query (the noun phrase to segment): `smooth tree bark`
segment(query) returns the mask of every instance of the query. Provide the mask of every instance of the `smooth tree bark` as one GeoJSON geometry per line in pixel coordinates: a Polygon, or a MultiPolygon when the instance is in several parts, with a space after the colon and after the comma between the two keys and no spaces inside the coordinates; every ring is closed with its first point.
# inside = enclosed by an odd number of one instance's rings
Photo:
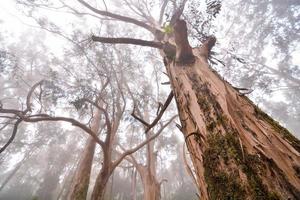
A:
{"type": "MultiPolygon", "coordinates": [[[[68,195],[68,199],[73,200],[79,200],[86,199],[87,194],[89,186],[91,170],[92,170],[93,159],[95,150],[96,144],[95,140],[91,137],[90,136],[87,140],[78,165],[76,170],[74,179],[72,181],[70,190],[68,195]]],[[[101,115],[101,111],[97,110],[93,119],[91,127],[92,131],[96,133],[99,131],[101,115]]]]}
{"type": "MultiPolygon", "coordinates": [[[[133,164],[140,176],[142,181],[144,191],[143,198],[145,200],[160,200],[161,198],[161,193],[160,183],[157,178],[156,168],[157,162],[157,154],[154,150],[154,141],[151,142],[146,145],[146,163],[145,165],[141,163],[138,162],[133,155],[129,155],[131,157],[126,160],[133,164]]],[[[145,137],[149,137],[148,135],[145,137]]],[[[151,134],[151,131],[150,133],[147,134],[151,134]]]]}
{"type": "MultiPolygon", "coordinates": [[[[144,192],[143,200],[161,200],[161,181],[158,180],[157,175],[157,168],[156,170],[157,162],[157,154],[158,150],[155,150],[154,146],[156,141],[152,141],[146,144],[146,159],[145,163],[139,163],[136,158],[131,154],[127,160],[127,161],[133,164],[140,176],[142,181],[144,192]]],[[[173,97],[173,93],[171,92],[168,97],[165,103],[161,108],[157,114],[156,118],[151,124],[147,122],[150,121],[149,112],[147,106],[144,113],[144,119],[141,118],[141,111],[137,108],[133,111],[132,116],[140,122],[145,126],[145,136],[147,140],[155,135],[160,134],[167,126],[169,124],[178,116],[176,115],[170,118],[166,124],[162,125],[156,134],[152,129],[167,108],[173,97]]]]}
{"type": "MultiPolygon", "coordinates": [[[[157,133],[150,135],[142,142],[131,149],[127,150],[123,148],[123,152],[119,154],[118,159],[113,159],[114,152],[117,153],[114,145],[115,139],[114,139],[117,133],[119,125],[125,109],[125,103],[123,107],[117,103],[115,116],[113,120],[109,120],[105,123],[108,127],[108,131],[104,143],[104,148],[102,148],[103,156],[102,166],[98,175],[97,176],[95,184],[93,190],[91,198],[93,200],[103,200],[107,183],[112,174],[114,170],[122,161],[126,157],[137,151],[149,143],[161,134],[165,127],[169,125],[175,117],[173,117],[158,130],[157,133]]],[[[161,110],[165,110],[164,109],[170,102],[171,97],[169,97],[161,110]]],[[[162,117],[161,111],[154,120],[154,122],[162,117]]],[[[149,126],[155,126],[152,122],[149,126]]]]}
{"type": "Polygon", "coordinates": [[[131,198],[132,200],[136,200],[137,199],[136,195],[137,197],[137,192],[136,187],[137,183],[136,185],[137,181],[137,170],[135,169],[133,169],[131,177],[132,182],[131,185],[131,198]]]}

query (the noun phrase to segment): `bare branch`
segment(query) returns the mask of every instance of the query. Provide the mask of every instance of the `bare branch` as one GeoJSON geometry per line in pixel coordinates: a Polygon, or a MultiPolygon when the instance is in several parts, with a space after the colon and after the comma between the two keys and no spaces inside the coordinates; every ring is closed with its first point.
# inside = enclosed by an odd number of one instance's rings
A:
{"type": "Polygon", "coordinates": [[[12,109],[6,109],[0,108],[0,113],[4,113],[13,114],[17,115],[22,121],[29,122],[51,121],[62,121],[70,123],[74,126],[78,127],[85,131],[88,134],[103,148],[104,146],[104,142],[100,140],[94,132],[86,126],[78,121],[72,118],[64,117],[53,117],[49,115],[45,114],[39,114],[30,116],[26,116],[23,112],[25,111],[16,110],[12,109]]]}
{"type": "Polygon", "coordinates": [[[158,132],[147,139],[146,140],[135,147],[129,150],[127,150],[113,163],[112,168],[113,169],[117,166],[118,166],[121,161],[127,156],[131,154],[136,152],[137,151],[145,145],[147,144],[160,135],[164,129],[166,127],[178,116],[176,115],[174,116],[165,124],[160,128],[158,132]]]}
{"type": "Polygon", "coordinates": [[[124,1],[129,8],[131,10],[136,14],[141,17],[145,19],[149,22],[151,23],[149,24],[153,24],[154,20],[155,21],[149,12],[148,11],[149,15],[145,14],[145,13],[142,8],[138,5],[139,6],[134,5],[134,4],[131,0],[130,2],[126,0],[124,0],[124,1]]]}
{"type": "MultiPolygon", "coordinates": [[[[32,111],[31,104],[31,98],[34,91],[37,87],[43,84],[44,80],[42,80],[33,85],[27,95],[26,100],[26,109],[23,111],[18,111],[19,114],[25,114],[32,111]]],[[[0,150],[0,154],[11,144],[14,139],[16,135],[19,124],[24,120],[21,118],[19,119],[18,119],[14,125],[13,131],[11,136],[8,141],[0,150]]],[[[15,115],[14,117],[7,116],[7,118],[15,119],[18,114],[16,113],[14,113],[15,115]]],[[[0,111],[0,113],[2,109],[3,111],[2,105],[1,103],[0,111]]],[[[6,127],[6,125],[1,128],[2,129],[6,127]]],[[[9,114],[13,114],[13,113],[9,113],[9,114]]]]}
{"type": "Polygon", "coordinates": [[[161,49],[163,48],[163,44],[159,42],[143,40],[139,39],[127,38],[112,38],[104,37],[92,36],[92,40],[96,42],[106,43],[115,44],[131,44],[135,45],[146,46],[161,49]]]}
{"type": "Polygon", "coordinates": [[[0,154],[12,143],[15,137],[17,132],[18,126],[22,121],[22,119],[18,119],[16,123],[14,125],[13,131],[11,136],[7,142],[2,148],[1,146],[0,153],[0,154]]]}
{"type": "Polygon", "coordinates": [[[161,25],[163,20],[163,16],[165,12],[166,7],[169,1],[170,0],[164,0],[164,1],[161,7],[159,19],[159,24],[161,25]]]}
{"type": "Polygon", "coordinates": [[[133,117],[147,127],[148,127],[151,125],[148,123],[144,120],[139,117],[135,114],[135,107],[136,107],[134,104],[134,108],[131,114],[132,118],[133,117]]]}
{"type": "Polygon", "coordinates": [[[107,12],[108,10],[105,0],[102,0],[106,10],[107,12]]]}
{"type": "Polygon", "coordinates": [[[165,85],[170,85],[170,81],[166,81],[168,82],[163,82],[160,84],[165,85]]]}
{"type": "Polygon", "coordinates": [[[86,2],[82,0],[76,0],[90,10],[100,15],[105,16],[119,20],[124,22],[131,23],[144,28],[152,33],[154,32],[154,28],[146,24],[145,23],[135,19],[128,17],[116,14],[106,11],[99,10],[95,8],[86,2]]]}
{"type": "Polygon", "coordinates": [[[111,129],[111,123],[109,117],[109,116],[106,110],[98,105],[94,102],[88,99],[84,98],[82,100],[87,102],[91,104],[101,111],[101,113],[102,111],[105,117],[105,123],[107,127],[107,131],[109,135],[111,132],[112,127],[111,129]]]}
{"type": "Polygon", "coordinates": [[[172,16],[170,21],[170,25],[171,25],[173,26],[179,19],[183,12],[185,5],[187,1],[188,0],[183,0],[182,4],[177,8],[175,8],[175,9],[172,16]]]}
{"type": "Polygon", "coordinates": [[[168,180],[166,179],[162,179],[159,183],[160,186],[161,184],[162,186],[163,182],[168,182],[168,180]]]}
{"type": "Polygon", "coordinates": [[[210,54],[211,49],[212,49],[216,42],[216,38],[213,36],[209,36],[205,42],[204,40],[204,42],[200,48],[200,55],[205,57],[207,60],[210,54]]]}
{"type": "Polygon", "coordinates": [[[163,115],[165,111],[171,102],[172,99],[174,95],[172,91],[171,91],[165,103],[164,104],[161,108],[157,116],[151,124],[148,123],[144,120],[140,118],[134,114],[134,110],[133,113],[131,115],[136,119],[142,123],[147,127],[145,131],[145,133],[149,132],[150,130],[151,129],[156,125],[163,115]]]}
{"type": "Polygon", "coordinates": [[[33,85],[28,94],[26,99],[26,103],[27,109],[26,107],[25,111],[22,111],[25,113],[30,112],[32,111],[31,104],[31,97],[35,89],[39,86],[43,84],[44,80],[42,80],[33,85]]]}

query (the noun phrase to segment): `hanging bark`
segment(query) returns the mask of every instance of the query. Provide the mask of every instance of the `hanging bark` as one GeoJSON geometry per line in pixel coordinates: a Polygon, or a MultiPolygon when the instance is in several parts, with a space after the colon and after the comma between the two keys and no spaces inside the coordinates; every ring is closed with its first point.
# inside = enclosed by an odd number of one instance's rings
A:
{"type": "Polygon", "coordinates": [[[173,90],[177,104],[182,128],[195,170],[201,199],[300,199],[300,142],[284,128],[257,107],[246,97],[242,95],[210,68],[207,62],[210,50],[215,43],[215,38],[210,38],[198,49],[194,49],[192,53],[196,56],[194,61],[183,59],[180,53],[190,48],[186,38],[179,38],[185,34],[177,30],[186,30],[185,23],[180,23],[181,28],[175,28],[175,37],[181,35],[175,40],[177,49],[176,60],[168,63],[167,68],[173,90]]]}
{"type": "MultiPolygon", "coordinates": [[[[73,200],[85,200],[86,198],[89,185],[90,177],[95,149],[96,144],[95,140],[91,137],[90,136],[87,140],[84,150],[81,156],[82,156],[78,166],[75,173],[75,176],[71,185],[71,188],[69,192],[68,199],[73,200]]],[[[92,131],[96,133],[99,131],[100,121],[101,114],[99,110],[97,110],[95,116],[92,123],[92,128],[91,126],[92,131]]]]}

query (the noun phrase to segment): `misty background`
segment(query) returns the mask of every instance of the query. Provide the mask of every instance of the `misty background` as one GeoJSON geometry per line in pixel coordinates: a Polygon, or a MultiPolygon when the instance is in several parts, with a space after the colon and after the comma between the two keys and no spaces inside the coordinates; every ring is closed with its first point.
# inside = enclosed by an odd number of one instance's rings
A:
{"type": "MultiPolygon", "coordinates": [[[[32,86],[39,81],[45,80],[43,87],[36,92],[32,101],[34,112],[73,118],[90,127],[95,109],[81,101],[80,98],[94,98],[95,92],[100,91],[109,79],[110,82],[102,94],[104,103],[112,118],[119,116],[118,126],[113,143],[118,151],[128,149],[144,141],[146,137],[142,124],[131,116],[133,109],[150,121],[155,117],[158,105],[166,100],[171,86],[162,83],[168,82],[168,78],[164,73],[165,69],[157,50],[129,45],[115,45],[94,43],[89,39],[92,34],[110,37],[130,37],[150,40],[151,36],[143,30],[134,26],[93,15],[76,1],[15,0],[17,1],[1,1],[0,6],[0,100],[3,107],[23,109],[26,105],[26,97],[32,86]]],[[[190,41],[193,47],[201,45],[201,41],[209,35],[215,35],[217,39],[210,61],[211,67],[235,87],[247,88],[247,96],[266,112],[277,120],[300,139],[300,2],[296,0],[217,1],[221,7],[209,7],[209,1],[190,0],[186,4],[183,17],[188,23],[190,41]]],[[[46,122],[30,123],[22,122],[12,143],[0,156],[0,199],[66,199],[73,178],[89,135],[80,129],[63,122],[46,122]]],[[[192,166],[184,149],[184,138],[175,125],[180,123],[176,117],[177,109],[174,100],[162,118],[162,122],[150,134],[155,134],[163,127],[162,133],[154,140],[152,152],[156,155],[155,169],[157,178],[161,185],[162,199],[197,199],[195,186],[186,166],[192,166]]],[[[108,199],[132,199],[133,192],[137,199],[143,199],[143,184],[134,164],[125,159],[115,170],[109,180],[106,193],[108,199]]],[[[100,8],[137,18],[142,17],[138,14],[139,8],[155,16],[159,15],[159,6],[163,1],[131,1],[114,0],[92,2],[100,8]]],[[[0,116],[0,146],[4,145],[12,134],[14,120],[0,116]]],[[[92,177],[91,183],[95,182],[103,158],[100,147],[96,146],[93,160],[92,177]]],[[[131,159],[142,165],[146,163],[147,148],[144,147],[135,153],[131,159]]],[[[99,132],[100,138],[105,136],[104,120],[102,117],[99,132]]],[[[171,6],[166,8],[165,21],[169,21],[171,6]]],[[[88,192],[90,197],[93,184],[90,184],[88,192]]],[[[113,156],[118,157],[117,151],[113,156]]]]}

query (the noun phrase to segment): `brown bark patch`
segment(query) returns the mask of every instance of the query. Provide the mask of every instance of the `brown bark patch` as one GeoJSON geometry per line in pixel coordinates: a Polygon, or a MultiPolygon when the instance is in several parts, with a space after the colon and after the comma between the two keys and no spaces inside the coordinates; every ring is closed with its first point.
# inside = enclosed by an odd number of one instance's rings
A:
{"type": "Polygon", "coordinates": [[[186,22],[183,20],[177,20],[177,21],[174,26],[174,32],[176,47],[176,62],[179,64],[193,64],[195,61],[195,57],[193,54],[193,52],[191,47],[189,44],[188,39],[186,22]]]}

